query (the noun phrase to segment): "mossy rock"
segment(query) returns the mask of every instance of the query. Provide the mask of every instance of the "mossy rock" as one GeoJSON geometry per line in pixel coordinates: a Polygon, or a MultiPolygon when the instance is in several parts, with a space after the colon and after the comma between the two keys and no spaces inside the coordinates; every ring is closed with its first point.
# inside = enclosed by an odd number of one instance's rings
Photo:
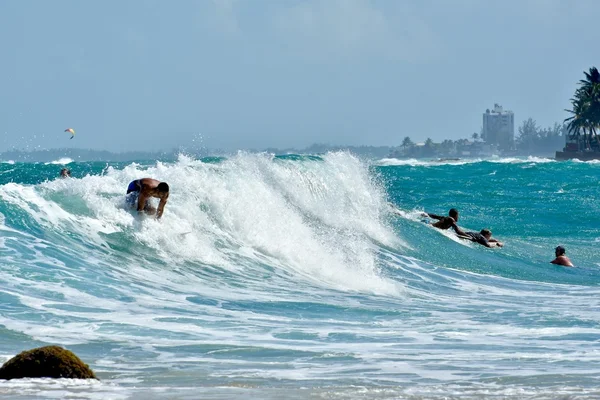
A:
{"type": "Polygon", "coordinates": [[[39,378],[45,377],[52,378],[91,379],[97,379],[93,371],[72,352],[58,346],[46,346],[22,352],[5,363],[0,369],[0,379],[39,378]]]}

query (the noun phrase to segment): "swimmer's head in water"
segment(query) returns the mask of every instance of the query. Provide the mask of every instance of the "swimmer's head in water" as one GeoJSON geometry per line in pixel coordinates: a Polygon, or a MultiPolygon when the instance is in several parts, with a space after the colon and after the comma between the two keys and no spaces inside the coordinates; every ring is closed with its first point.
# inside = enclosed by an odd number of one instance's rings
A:
{"type": "Polygon", "coordinates": [[[486,229],[482,229],[480,232],[480,234],[488,239],[491,238],[492,234],[492,232],[490,230],[486,229]]]}
{"type": "Polygon", "coordinates": [[[555,252],[557,256],[564,255],[565,253],[565,248],[562,246],[557,246],[555,250],[555,252]]]}

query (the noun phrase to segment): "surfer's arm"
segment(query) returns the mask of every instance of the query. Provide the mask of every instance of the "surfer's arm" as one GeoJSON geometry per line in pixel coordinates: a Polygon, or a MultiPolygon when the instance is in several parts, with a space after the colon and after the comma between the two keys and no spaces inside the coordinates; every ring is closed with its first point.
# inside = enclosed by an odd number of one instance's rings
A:
{"type": "Polygon", "coordinates": [[[164,208],[167,202],[167,198],[165,197],[163,198],[161,198],[157,210],[156,218],[159,219],[161,218],[164,210],[164,208]]]}
{"type": "Polygon", "coordinates": [[[476,242],[484,246],[489,248],[496,247],[496,246],[489,243],[489,241],[484,238],[483,240],[476,240],[476,242]]]}
{"type": "Polygon", "coordinates": [[[146,202],[148,198],[148,196],[145,190],[141,189],[138,198],[137,210],[139,214],[140,213],[144,211],[146,202]]]}
{"type": "Polygon", "coordinates": [[[425,212],[421,215],[426,216],[427,216],[434,219],[439,220],[441,220],[446,217],[445,216],[441,216],[425,212]]]}
{"type": "MultiPolygon", "coordinates": [[[[498,247],[503,247],[503,243],[497,240],[497,239],[492,238],[488,240],[488,242],[496,244],[494,245],[498,247]]],[[[489,246],[492,247],[494,246],[489,246]]]]}
{"type": "Polygon", "coordinates": [[[458,236],[469,238],[471,237],[465,233],[467,232],[462,231],[456,224],[453,224],[452,227],[458,236]]]}

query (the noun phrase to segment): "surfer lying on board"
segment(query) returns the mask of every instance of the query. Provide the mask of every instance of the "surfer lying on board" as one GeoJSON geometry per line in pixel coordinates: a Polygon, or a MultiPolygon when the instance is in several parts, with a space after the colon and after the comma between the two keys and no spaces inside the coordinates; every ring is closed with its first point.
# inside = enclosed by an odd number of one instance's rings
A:
{"type": "Polygon", "coordinates": [[[154,215],[156,212],[156,218],[160,219],[162,215],[169,196],[169,185],[165,182],[161,182],[155,179],[149,178],[143,178],[130,182],[127,191],[126,202],[132,207],[136,206],[138,213],[145,212],[149,215],[154,215]],[[157,209],[150,205],[149,200],[152,197],[159,198],[160,201],[157,209]]]}
{"type": "Polygon", "coordinates": [[[456,224],[458,220],[459,216],[458,211],[454,208],[449,210],[448,216],[441,216],[425,212],[423,215],[439,221],[431,224],[435,227],[439,229],[446,230],[452,227],[457,233],[461,232],[456,224]]]}
{"type": "Polygon", "coordinates": [[[466,232],[459,230],[456,231],[459,238],[469,240],[480,244],[486,247],[503,247],[503,243],[496,239],[492,238],[492,232],[487,229],[483,229],[479,232],[472,232],[470,231],[466,232]]]}

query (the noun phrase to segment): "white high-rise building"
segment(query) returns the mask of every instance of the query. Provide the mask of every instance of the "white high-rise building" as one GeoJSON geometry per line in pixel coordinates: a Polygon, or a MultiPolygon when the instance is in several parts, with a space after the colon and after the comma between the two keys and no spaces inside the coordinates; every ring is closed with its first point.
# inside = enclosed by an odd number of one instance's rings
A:
{"type": "Polygon", "coordinates": [[[496,145],[500,150],[510,150],[514,149],[514,115],[512,111],[505,111],[499,104],[495,104],[493,110],[487,109],[483,116],[483,125],[482,138],[486,144],[496,145]]]}

